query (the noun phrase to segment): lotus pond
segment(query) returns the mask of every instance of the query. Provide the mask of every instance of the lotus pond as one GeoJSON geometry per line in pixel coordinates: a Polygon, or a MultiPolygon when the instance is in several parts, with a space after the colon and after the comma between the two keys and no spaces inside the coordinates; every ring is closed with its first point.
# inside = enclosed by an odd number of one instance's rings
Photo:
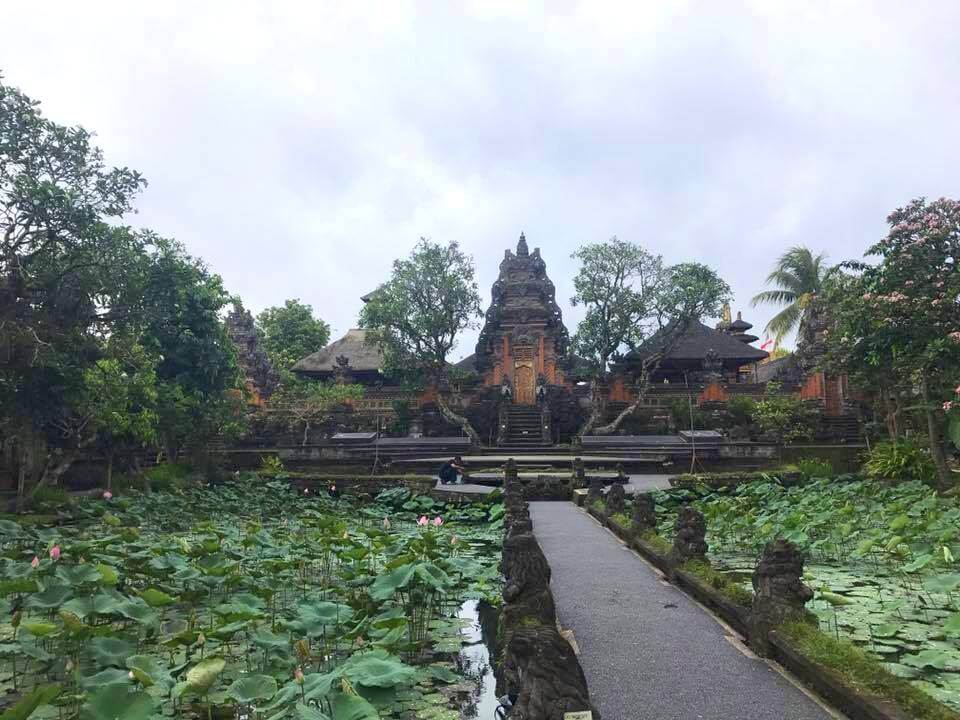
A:
{"type": "Polygon", "coordinates": [[[0,519],[0,591],[7,621],[0,629],[0,707],[17,706],[18,717],[141,720],[153,717],[246,718],[361,720],[366,718],[449,719],[472,716],[491,699],[490,651],[477,648],[481,626],[483,639],[495,638],[488,602],[497,603],[500,591],[499,562],[503,506],[495,497],[463,507],[445,506],[401,488],[381,493],[372,505],[296,492],[284,481],[265,482],[251,475],[227,486],[78,502],[65,524],[44,527],[0,519]]]}
{"type": "Polygon", "coordinates": [[[819,617],[822,631],[850,640],[881,660],[892,673],[906,678],[945,704],[960,709],[960,570],[955,559],[960,556],[960,504],[956,497],[941,497],[920,483],[887,484],[843,475],[837,478],[812,480],[798,487],[785,488],[773,480],[747,483],[733,489],[677,488],[656,493],[661,535],[671,537],[676,508],[688,501],[706,515],[711,564],[740,580],[750,590],[750,575],[764,545],[779,534],[804,549],[809,556],[804,579],[816,592],[808,607],[819,617]]]}

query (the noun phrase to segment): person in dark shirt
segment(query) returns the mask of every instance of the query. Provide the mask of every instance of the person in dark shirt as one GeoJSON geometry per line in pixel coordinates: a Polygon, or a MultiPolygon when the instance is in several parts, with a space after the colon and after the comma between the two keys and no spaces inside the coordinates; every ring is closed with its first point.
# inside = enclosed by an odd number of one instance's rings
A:
{"type": "Polygon", "coordinates": [[[457,456],[442,465],[439,472],[439,477],[442,484],[454,483],[461,484],[461,475],[464,470],[463,462],[460,456],[457,456]]]}

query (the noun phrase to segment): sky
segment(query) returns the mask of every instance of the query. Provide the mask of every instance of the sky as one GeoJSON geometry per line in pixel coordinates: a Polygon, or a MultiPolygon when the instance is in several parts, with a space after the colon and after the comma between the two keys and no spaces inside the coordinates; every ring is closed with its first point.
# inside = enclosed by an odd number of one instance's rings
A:
{"type": "MultiPolygon", "coordinates": [[[[571,333],[583,311],[569,307],[577,246],[618,236],[662,255],[666,262],[700,261],[710,265],[733,287],[735,303],[758,334],[776,309],[748,306],[778,256],[789,246],[805,245],[837,261],[858,257],[885,233],[885,216],[917,195],[960,197],[960,49],[956,41],[960,2],[722,1],[524,3],[519,0],[460,2],[161,2],[29,3],[0,0],[5,27],[0,66],[5,81],[37,99],[52,120],[93,130],[110,163],[139,169],[150,182],[129,222],[177,239],[211,266],[254,313],[293,296],[312,305],[337,336],[356,324],[362,296],[387,278],[393,259],[407,255],[419,238],[459,242],[474,258],[485,308],[504,252],[525,231],[530,247],[540,247],[571,333]]],[[[452,355],[456,360],[472,352],[477,333],[467,332],[452,355]]]]}

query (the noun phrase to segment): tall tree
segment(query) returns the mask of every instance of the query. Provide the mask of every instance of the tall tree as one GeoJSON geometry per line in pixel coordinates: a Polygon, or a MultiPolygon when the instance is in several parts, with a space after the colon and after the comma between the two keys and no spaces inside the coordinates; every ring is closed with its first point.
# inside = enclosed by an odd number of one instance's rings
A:
{"type": "Polygon", "coordinates": [[[460,426],[474,443],[479,443],[479,436],[466,418],[452,408],[446,399],[449,392],[447,356],[455,346],[457,335],[463,330],[476,327],[481,312],[479,295],[472,258],[465,254],[455,241],[444,246],[421,238],[407,259],[394,260],[391,278],[373,293],[361,311],[360,325],[368,330],[368,338],[383,350],[388,372],[417,371],[436,388],[439,409],[446,419],[460,426]]]}
{"type": "Polygon", "coordinates": [[[240,377],[235,348],[220,317],[221,311],[231,300],[219,276],[210,272],[204,264],[188,255],[179,244],[150,233],[149,239],[150,252],[145,264],[143,281],[144,297],[141,341],[147,351],[159,358],[156,370],[157,379],[159,432],[169,461],[176,462],[181,448],[188,443],[200,448],[205,441],[217,435],[237,430],[241,414],[240,377]]]}
{"type": "Polygon", "coordinates": [[[108,168],[87,130],[59,125],[43,117],[35,101],[0,81],[0,427],[17,452],[18,484],[22,490],[28,481],[53,482],[68,468],[78,449],[78,435],[63,431],[71,414],[70,402],[84,385],[84,373],[97,362],[105,338],[121,331],[137,301],[127,277],[128,262],[142,250],[139,238],[126,227],[111,224],[132,208],[133,199],[146,184],[139,174],[126,168],[108,168]]]}
{"type": "Polygon", "coordinates": [[[803,315],[815,297],[821,293],[824,281],[830,270],[825,261],[827,256],[823,253],[815,255],[808,247],[791,247],[779,258],[774,268],[766,278],[766,283],[775,285],[776,289],[764,291],[753,297],[750,305],[771,304],[785,307],[766,324],[765,332],[774,336],[777,346],[785,336],[800,326],[803,315]]]}
{"type": "Polygon", "coordinates": [[[894,211],[887,219],[890,227],[887,236],[867,250],[867,256],[875,258],[875,264],[847,263],[847,268],[860,273],[843,279],[831,305],[831,328],[828,335],[829,359],[873,382],[871,388],[879,389],[896,377],[911,384],[921,402],[919,408],[927,430],[930,450],[942,488],[953,483],[944,452],[944,427],[949,406],[943,399],[953,397],[960,373],[960,233],[960,202],[944,198],[930,203],[922,198],[894,211]]]}
{"type": "Polygon", "coordinates": [[[654,255],[637,245],[614,238],[606,242],[586,245],[572,255],[582,263],[574,282],[576,294],[570,301],[574,306],[582,304],[586,307],[586,315],[579,325],[571,343],[573,351],[588,361],[593,373],[591,414],[578,435],[613,433],[641,405],[649,386],[651,376],[694,319],[718,315],[721,305],[730,298],[730,287],[708,267],[697,263],[684,263],[664,268],[661,256],[654,255]],[[610,362],[626,351],[636,349],[656,337],[656,348],[646,354],[635,387],[636,399],[610,423],[600,426],[605,412],[601,387],[607,379],[610,362]]]}
{"type": "Polygon", "coordinates": [[[330,327],[326,322],[314,316],[313,308],[308,304],[301,303],[298,299],[287,299],[283,306],[276,306],[267,308],[257,315],[256,324],[264,349],[274,367],[286,376],[297,361],[327,345],[330,335],[330,327]]]}

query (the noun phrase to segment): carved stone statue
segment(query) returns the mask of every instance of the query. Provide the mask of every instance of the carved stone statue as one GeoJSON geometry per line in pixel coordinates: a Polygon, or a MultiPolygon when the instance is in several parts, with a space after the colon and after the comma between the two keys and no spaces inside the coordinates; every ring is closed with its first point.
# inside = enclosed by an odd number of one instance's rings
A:
{"type": "Polygon", "coordinates": [[[625,512],[625,491],[622,484],[616,482],[611,485],[606,498],[606,515],[609,517],[616,514],[625,512]]]}
{"type": "Polygon", "coordinates": [[[789,620],[806,620],[811,618],[804,605],[813,597],[813,592],[802,580],[804,564],[803,554],[794,544],[781,537],[768,543],[756,565],[752,578],[754,594],[749,632],[751,647],[762,656],[768,656],[770,652],[768,635],[770,630],[789,620]]]}
{"type": "Polygon", "coordinates": [[[592,504],[602,499],[602,496],[604,484],[603,479],[598,477],[594,477],[589,480],[588,491],[588,495],[587,499],[590,504],[592,504]]]}
{"type": "Polygon", "coordinates": [[[505,672],[508,691],[517,690],[517,696],[509,717],[525,720],[563,720],[566,713],[590,711],[594,720],[600,720],[600,712],[591,704],[583,671],[570,644],[560,635],[555,626],[544,625],[518,627],[509,639],[505,653],[505,672]]]}
{"type": "Polygon", "coordinates": [[[706,523],[704,515],[689,505],[684,505],[679,510],[675,525],[675,533],[673,547],[669,555],[670,565],[675,568],[680,566],[689,561],[700,561],[705,562],[708,546],[705,540],[706,530],[706,523]]]}
{"type": "Polygon", "coordinates": [[[642,535],[647,533],[656,531],[656,522],[655,505],[654,500],[651,494],[636,492],[633,497],[632,531],[637,535],[642,535]]]}
{"type": "Polygon", "coordinates": [[[333,369],[333,378],[335,383],[340,385],[349,384],[352,380],[352,373],[349,364],[349,357],[344,355],[340,355],[335,358],[335,365],[333,369]]]}

